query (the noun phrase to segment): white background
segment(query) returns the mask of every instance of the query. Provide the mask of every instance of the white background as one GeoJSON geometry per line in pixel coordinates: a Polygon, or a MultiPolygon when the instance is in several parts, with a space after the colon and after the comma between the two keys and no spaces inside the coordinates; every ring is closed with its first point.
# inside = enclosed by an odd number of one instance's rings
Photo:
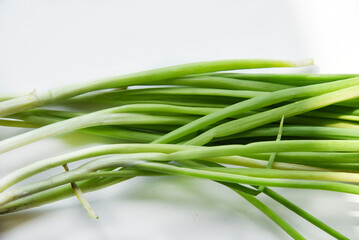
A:
{"type": "MultiPolygon", "coordinates": [[[[352,0],[332,1],[245,0],[149,1],[130,0],[84,1],[38,1],[0,0],[0,93],[13,92],[28,92],[35,88],[39,90],[100,77],[111,76],[158,67],[195,61],[234,58],[257,58],[298,59],[312,57],[321,73],[359,73],[359,37],[358,33],[359,17],[359,1],[352,0]]],[[[51,206],[23,213],[0,217],[0,239],[104,239],[265,239],[289,239],[286,235],[267,219],[237,196],[213,184],[200,181],[184,180],[169,178],[166,182],[153,179],[140,179],[113,187],[106,191],[88,195],[101,220],[89,221],[76,200],[65,201],[51,206]]],[[[326,222],[354,238],[356,219],[350,216],[350,210],[355,207],[339,194],[285,190],[284,194],[326,222]]],[[[61,152],[70,151],[65,141],[48,140],[46,147],[40,142],[0,156],[2,174],[28,163],[61,152]]],[[[304,234],[312,239],[328,239],[322,233],[292,215],[288,215],[289,220],[304,234]]],[[[20,131],[6,131],[0,128],[0,139],[20,131]]],[[[278,212],[285,215],[286,211],[278,207],[278,212]]]]}

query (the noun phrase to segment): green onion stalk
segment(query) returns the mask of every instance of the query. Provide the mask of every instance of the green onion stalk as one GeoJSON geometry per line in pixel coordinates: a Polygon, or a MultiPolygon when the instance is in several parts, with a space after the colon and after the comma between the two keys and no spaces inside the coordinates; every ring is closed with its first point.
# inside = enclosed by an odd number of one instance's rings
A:
{"type": "MultiPolygon", "coordinates": [[[[264,214],[294,239],[307,239],[257,196],[263,195],[274,200],[323,231],[337,239],[350,239],[345,236],[274,191],[271,187],[331,191],[350,194],[359,194],[359,165],[357,161],[359,154],[359,112],[358,108],[359,86],[359,74],[268,74],[228,72],[234,70],[281,67],[298,67],[312,65],[312,60],[294,61],[266,60],[223,60],[218,61],[193,63],[163,68],[76,84],[42,92],[33,91],[28,94],[15,94],[7,93],[0,96],[0,126],[24,128],[28,131],[0,141],[0,153],[16,150],[25,145],[47,138],[75,132],[98,135],[113,139],[122,143],[100,145],[37,161],[0,177],[0,214],[6,214],[36,207],[70,197],[75,195],[91,218],[99,218],[83,193],[99,190],[141,176],[176,176],[207,179],[218,183],[232,190],[264,214]],[[63,167],[64,172],[35,181],[22,183],[29,178],[56,167],[63,167]],[[81,165],[71,170],[68,164],[81,161],[81,165]]],[[[4,159],[3,164],[10,159],[4,159]]]]}

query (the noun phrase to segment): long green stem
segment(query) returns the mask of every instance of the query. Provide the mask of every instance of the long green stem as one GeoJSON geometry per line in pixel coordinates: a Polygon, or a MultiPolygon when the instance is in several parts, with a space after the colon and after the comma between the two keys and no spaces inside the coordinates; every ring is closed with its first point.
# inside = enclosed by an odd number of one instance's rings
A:
{"type": "Polygon", "coordinates": [[[187,75],[206,73],[220,71],[257,68],[278,67],[293,67],[304,66],[312,64],[312,60],[297,61],[259,60],[248,59],[250,60],[228,60],[204,62],[193,63],[174,66],[120,76],[97,80],[90,82],[76,84],[38,93],[34,92],[26,96],[0,102],[0,117],[23,111],[30,108],[42,106],[82,94],[93,91],[110,88],[116,88],[144,83],[179,77],[187,75]]]}
{"type": "Polygon", "coordinates": [[[280,84],[249,80],[235,79],[226,77],[210,76],[196,76],[184,77],[153,82],[150,84],[157,85],[155,84],[164,85],[173,85],[188,86],[192,86],[221,89],[244,90],[269,91],[274,91],[282,89],[290,88],[291,86],[284,84],[280,84]]]}
{"type": "Polygon", "coordinates": [[[323,222],[318,219],[312,215],[308,213],[279,194],[272,190],[268,188],[264,188],[263,192],[270,197],[281,204],[297,214],[305,219],[311,223],[329,234],[337,239],[348,240],[349,240],[349,238],[343,235],[323,222]]]}
{"type": "MultiPolygon", "coordinates": [[[[289,123],[302,118],[310,122],[314,118],[324,123],[326,118],[348,120],[343,126],[356,128],[355,121],[359,120],[354,114],[356,110],[337,106],[327,112],[321,111],[306,113],[311,110],[359,97],[359,75],[289,75],[285,76],[217,73],[210,72],[217,71],[246,68],[288,66],[296,65],[289,62],[248,60],[231,60],[227,61],[198,63],[153,70],[94,82],[87,84],[78,84],[41,93],[36,92],[0,103],[0,117],[21,111],[18,115],[8,116],[24,120],[0,119],[0,123],[28,127],[61,121],[0,142],[0,153],[7,151],[40,139],[80,129],[86,132],[124,137],[127,140],[161,143],[188,141],[199,129],[205,132],[186,143],[194,145],[139,144],[115,145],[90,149],[41,161],[30,165],[0,179],[0,192],[33,175],[53,167],[96,156],[109,155],[86,163],[77,169],[17,188],[0,193],[0,213],[15,211],[58,199],[58,193],[70,194],[64,184],[78,182],[86,191],[91,188],[90,183],[94,184],[92,188],[101,188],[136,176],[165,174],[195,177],[218,181],[231,188],[262,211],[295,239],[305,239],[301,235],[265,205],[253,196],[245,193],[238,187],[238,183],[259,186],[266,186],[317,189],[359,194],[359,186],[341,182],[359,183],[358,173],[342,172],[333,172],[311,166],[328,167],[336,167],[354,172],[357,168],[355,158],[359,151],[359,141],[313,141],[301,140],[274,142],[261,142],[245,145],[237,145],[217,147],[199,147],[195,145],[203,145],[213,140],[240,138],[247,137],[271,136],[273,128],[255,129],[236,136],[237,133],[279,120],[282,115],[288,117],[302,114],[315,118],[301,117],[289,119],[289,123]],[[120,91],[101,94],[96,92],[74,100],[108,101],[112,104],[140,103],[163,102],[167,101],[172,104],[137,104],[117,107],[84,115],[71,112],[48,112],[41,110],[22,112],[27,109],[58,102],[81,94],[103,89],[132,85],[151,84],[178,85],[177,87],[120,91]],[[195,164],[191,164],[192,160],[197,160],[251,167],[226,169],[213,167],[201,168],[195,164]],[[267,155],[279,152],[273,167],[287,170],[267,169],[253,169],[271,166],[272,160],[262,161],[267,155]],[[262,108],[286,101],[295,102],[268,110],[262,108]],[[310,84],[317,85],[294,88],[290,85],[310,84]],[[129,125],[129,130],[109,125],[129,125]],[[185,125],[168,134],[162,135],[179,125],[185,125]],[[301,165],[278,162],[285,161],[305,164],[301,165]],[[181,167],[171,164],[172,160],[176,161],[181,167]],[[202,73],[211,73],[206,75],[191,76],[202,73]],[[162,162],[144,162],[143,160],[158,161],[162,162]],[[334,158],[343,156],[343,161],[334,158]],[[304,97],[312,97],[307,99],[296,101],[304,97]],[[334,150],[339,152],[329,156],[334,150]],[[122,170],[112,170],[121,166],[122,170]],[[292,79],[286,82],[285,77],[292,79]]],[[[263,187],[263,191],[268,195],[329,233],[341,239],[347,239],[342,235],[267,188],[263,187]]],[[[355,132],[340,132],[340,128],[326,127],[317,127],[318,134],[312,133],[316,137],[351,139],[357,139],[355,132]]],[[[310,136],[310,130],[316,130],[316,126],[288,126],[284,128],[294,136],[310,136]],[[300,130],[305,127],[307,132],[300,130]]],[[[342,103],[342,105],[355,106],[355,101],[342,103]]]]}
{"type": "Polygon", "coordinates": [[[246,98],[252,98],[266,93],[262,91],[238,90],[219,89],[205,88],[198,88],[180,87],[176,87],[168,88],[162,87],[164,88],[152,88],[138,89],[128,90],[114,94],[117,100],[122,98],[127,99],[130,97],[137,97],[137,98],[142,96],[156,98],[160,95],[175,96],[184,96],[188,95],[199,96],[210,96],[223,97],[246,98]]]}
{"type": "Polygon", "coordinates": [[[236,186],[230,185],[228,184],[227,186],[245,199],[266,215],[274,222],[286,232],[294,239],[306,239],[292,227],[284,220],[272,210],[267,206],[255,197],[249,194],[244,193],[238,189],[237,190],[236,186]]]}
{"type": "MultiPolygon", "coordinates": [[[[349,239],[340,233],[335,230],[321,221],[305,211],[293,203],[272,190],[266,187],[263,187],[263,192],[274,200],[286,207],[303,218],[316,226],[334,237],[340,239],[349,239]]],[[[243,185],[241,185],[230,183],[223,182],[219,182],[219,183],[228,187],[238,193],[238,191],[244,192],[242,190],[243,185]]],[[[225,167],[219,164],[215,163],[211,163],[203,162],[204,167],[205,166],[219,168],[225,168],[225,167]]],[[[259,189],[263,186],[259,186],[258,189],[257,194],[259,194],[259,189]]]]}
{"type": "MultiPolygon", "coordinates": [[[[349,86],[356,86],[359,82],[359,77],[355,78],[320,84],[313,86],[308,86],[286,89],[261,95],[236,104],[232,105],[196,120],[167,134],[156,140],[156,143],[168,143],[173,142],[177,139],[200,129],[221,120],[243,112],[257,109],[294,98],[319,95],[340,89],[345,89],[353,94],[355,89],[348,89],[349,86]]],[[[350,98],[342,98],[341,101],[354,98],[354,95],[350,98]]],[[[288,116],[288,115],[285,111],[280,114],[288,116]]],[[[332,102],[333,103],[340,102],[340,100],[332,102]]],[[[330,95],[328,97],[338,96],[334,94],[334,96],[330,95]]],[[[297,103],[293,103],[295,108],[297,103]]],[[[327,106],[324,105],[320,107],[327,106]]]]}
{"type": "MultiPolygon", "coordinates": [[[[134,105],[129,105],[117,107],[99,111],[84,115],[82,115],[48,125],[38,129],[18,135],[0,142],[0,153],[2,153],[30,143],[48,137],[54,136],[65,133],[74,131],[80,129],[96,126],[107,125],[151,124],[158,124],[156,125],[167,124],[178,125],[185,124],[193,120],[193,118],[186,116],[157,116],[129,113],[127,112],[158,112],[171,113],[202,114],[207,114],[215,110],[211,108],[198,108],[177,106],[162,104],[132,104],[134,105]]],[[[30,115],[29,117],[25,117],[24,119],[29,121],[36,116],[30,115]]]]}
{"type": "MultiPolygon", "coordinates": [[[[283,126],[283,134],[288,137],[288,136],[297,137],[315,138],[319,139],[322,138],[342,140],[359,140],[359,129],[348,129],[336,127],[309,126],[304,126],[296,125],[290,126],[283,126]]],[[[226,137],[220,138],[217,140],[224,140],[228,138],[236,138],[259,137],[269,137],[275,136],[278,132],[278,127],[264,127],[262,128],[258,128],[243,132],[243,133],[233,135],[226,137]]]]}
{"type": "Polygon", "coordinates": [[[24,145],[49,137],[74,131],[80,129],[96,126],[109,125],[118,125],[141,124],[160,124],[183,125],[193,120],[194,118],[183,116],[178,117],[176,116],[154,116],[142,114],[122,113],[107,113],[102,111],[69,119],[45,126],[7,139],[0,142],[0,153],[3,153],[24,145]]]}
{"type": "Polygon", "coordinates": [[[246,145],[234,145],[218,146],[188,150],[176,152],[169,155],[170,160],[178,160],[185,159],[189,156],[194,159],[214,157],[238,155],[251,153],[252,154],[278,152],[333,152],[337,151],[346,152],[359,152],[359,140],[283,140],[281,141],[267,141],[251,143],[246,145]]]}
{"type": "Polygon", "coordinates": [[[311,181],[289,180],[269,179],[250,177],[233,174],[222,173],[193,169],[177,167],[166,164],[143,162],[136,163],[136,168],[138,168],[151,171],[155,171],[163,173],[176,175],[202,178],[226,182],[238,183],[254,185],[262,185],[275,187],[316,189],[349,193],[355,194],[359,194],[359,187],[355,185],[342,183],[332,182],[328,183],[319,181],[311,181]]]}
{"type": "MultiPolygon", "coordinates": [[[[0,192],[1,192],[19,182],[34,175],[52,168],[83,159],[100,156],[103,156],[113,154],[120,154],[143,153],[149,152],[162,153],[168,153],[195,148],[207,149],[206,147],[202,147],[182,145],[160,144],[114,144],[112,145],[105,145],[89,148],[58,156],[38,161],[15,171],[0,179],[0,192]]],[[[240,166],[259,168],[265,168],[268,162],[251,158],[238,156],[229,156],[227,157],[221,157],[204,159],[208,161],[240,166]]],[[[321,169],[301,165],[282,163],[274,163],[273,167],[278,169],[297,170],[319,171],[321,169]]]]}
{"type": "MultiPolygon", "coordinates": [[[[218,183],[229,188],[241,196],[261,211],[271,219],[275,223],[281,228],[294,238],[302,239],[302,236],[292,227],[273,211],[258,199],[254,196],[258,195],[259,192],[252,188],[244,186],[240,184],[229,183],[227,182],[215,181],[218,183]]],[[[187,161],[185,162],[181,162],[184,166],[195,167],[200,167],[204,166],[213,167],[224,167],[217,163],[212,162],[200,161],[187,161]]]]}
{"type": "Polygon", "coordinates": [[[359,173],[335,172],[327,172],[305,171],[297,171],[293,170],[289,171],[288,170],[270,169],[241,168],[216,168],[210,167],[208,168],[201,168],[202,170],[211,171],[217,171],[227,173],[237,174],[242,175],[254,177],[269,178],[277,178],[294,179],[309,180],[332,181],[342,182],[359,183],[359,173]]]}
{"type": "MultiPolygon", "coordinates": [[[[149,157],[156,156],[156,153],[148,154],[150,153],[139,153],[125,156],[117,155],[119,156],[111,156],[95,161],[100,165],[94,166],[93,161],[85,164],[79,168],[56,175],[44,180],[37,181],[18,188],[8,190],[0,194],[0,207],[10,202],[33,194],[53,188],[66,184],[92,178],[97,178],[103,176],[108,176],[108,172],[104,171],[95,173],[95,168],[103,167],[103,169],[111,168],[111,167],[116,165],[119,166],[129,164],[134,161],[138,158],[145,158],[149,157]]],[[[120,177],[124,177],[123,172],[120,171],[118,175],[120,177]]],[[[110,176],[115,176],[115,170],[110,176]]]]}
{"type": "Polygon", "coordinates": [[[299,101],[266,111],[236,120],[225,123],[205,132],[189,141],[187,144],[196,145],[202,145],[212,140],[213,138],[218,137],[225,136],[241,132],[279,120],[284,115],[289,117],[327,106],[342,101],[359,97],[359,85],[346,88],[299,101]]]}
{"type": "MultiPolygon", "coordinates": [[[[1,207],[0,208],[0,214],[4,214],[23,210],[39,206],[57,201],[74,196],[73,190],[70,185],[64,185],[59,187],[47,190],[12,202],[1,207]]],[[[78,186],[85,192],[90,192],[99,190],[130,179],[135,176],[141,176],[138,172],[130,174],[123,172],[123,177],[105,177],[92,178],[88,180],[77,182],[78,186]]]]}
{"type": "Polygon", "coordinates": [[[272,83],[292,85],[295,86],[301,86],[306,85],[317,84],[345,79],[356,77],[359,77],[359,74],[330,74],[308,73],[279,73],[274,74],[262,73],[213,73],[209,76],[216,76],[232,78],[246,80],[260,81],[272,83]]]}
{"type": "Polygon", "coordinates": [[[168,144],[164,145],[152,144],[114,144],[110,145],[106,145],[98,146],[76,151],[66,154],[61,155],[35,162],[29,165],[14,171],[0,179],[0,192],[1,192],[19,182],[38,173],[45,171],[52,168],[83,159],[112,154],[119,154],[149,152],[155,152],[170,153],[176,151],[193,148],[192,146],[176,145],[172,145],[168,144]]]}
{"type": "MultiPolygon", "coordinates": [[[[359,187],[354,185],[334,182],[327,183],[325,182],[310,180],[307,181],[274,179],[268,179],[261,177],[255,177],[221,172],[217,171],[215,172],[206,170],[202,170],[190,168],[177,167],[172,165],[139,161],[135,161],[139,159],[152,160],[160,160],[164,154],[154,153],[137,153],[130,155],[118,155],[106,157],[91,161],[74,170],[56,175],[48,179],[29,184],[19,188],[9,190],[0,194],[0,205],[4,205],[10,202],[45,190],[63,185],[68,183],[75,182],[99,176],[103,172],[100,172],[94,176],[91,172],[97,171],[103,169],[122,167],[133,167],[145,170],[168,174],[203,178],[218,181],[256,185],[261,185],[278,187],[293,188],[319,189],[324,190],[342,192],[355,194],[359,194],[359,187]]],[[[117,172],[112,172],[113,177],[117,172]]]]}

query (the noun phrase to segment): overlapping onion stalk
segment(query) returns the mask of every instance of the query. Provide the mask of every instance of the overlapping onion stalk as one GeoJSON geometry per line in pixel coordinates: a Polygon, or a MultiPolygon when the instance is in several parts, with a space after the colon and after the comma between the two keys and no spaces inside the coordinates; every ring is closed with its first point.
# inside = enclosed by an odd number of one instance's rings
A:
{"type": "MultiPolygon", "coordinates": [[[[332,191],[359,195],[359,103],[359,74],[275,74],[232,72],[231,70],[286,67],[303,67],[312,64],[311,60],[297,61],[262,60],[223,60],[179,65],[67,86],[43,92],[33,91],[27,95],[5,94],[0,96],[0,126],[30,128],[26,132],[0,141],[0,154],[9,151],[21,151],[21,147],[39,140],[77,131],[118,140],[118,144],[104,144],[38,161],[23,167],[0,178],[0,213],[4,214],[36,207],[76,195],[91,218],[98,218],[82,192],[95,191],[140,176],[163,176],[172,175],[212,180],[233,190],[265,214],[294,239],[306,239],[302,235],[258,198],[259,193],[268,196],[337,239],[349,239],[271,189],[273,187],[332,191]],[[50,169],[64,167],[63,173],[25,184],[20,182],[50,169]],[[69,170],[68,164],[81,161],[81,166],[69,170]]],[[[12,159],[2,159],[2,165],[12,159]]]]}

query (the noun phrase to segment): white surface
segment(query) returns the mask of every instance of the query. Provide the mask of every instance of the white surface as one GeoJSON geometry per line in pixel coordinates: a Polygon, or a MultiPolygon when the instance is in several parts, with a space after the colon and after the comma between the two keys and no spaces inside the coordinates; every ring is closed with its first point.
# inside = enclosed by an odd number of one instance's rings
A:
{"type": "MultiPolygon", "coordinates": [[[[358,73],[359,38],[357,28],[359,21],[359,1],[312,1],[262,0],[246,1],[242,0],[154,1],[65,1],[34,1],[0,0],[0,92],[26,92],[36,88],[41,90],[78,81],[132,72],[157,67],[202,60],[237,58],[272,58],[289,59],[314,58],[321,72],[332,73],[358,73]]],[[[88,196],[97,212],[101,217],[101,221],[89,221],[76,200],[68,200],[45,208],[48,212],[38,209],[24,213],[0,217],[0,238],[8,240],[23,239],[108,239],[265,239],[289,239],[284,233],[252,207],[248,206],[243,200],[216,185],[199,181],[186,181],[177,184],[169,180],[168,184],[151,180],[134,180],[88,196]],[[194,182],[192,191],[186,187],[194,182]],[[143,190],[148,198],[140,197],[143,190]],[[17,227],[11,228],[13,221],[17,227]]],[[[354,221],[348,214],[348,205],[341,195],[329,193],[316,193],[309,191],[290,191],[284,193],[309,211],[354,238],[354,221]]],[[[9,162],[0,169],[2,174],[34,160],[70,150],[64,142],[52,140],[35,144],[0,156],[0,162],[9,162]]],[[[315,236],[310,239],[328,239],[320,232],[289,214],[289,219],[307,236],[315,236]]],[[[0,131],[0,138],[5,138],[9,132],[0,131]]],[[[285,214],[284,209],[278,212],[285,214]]]]}

